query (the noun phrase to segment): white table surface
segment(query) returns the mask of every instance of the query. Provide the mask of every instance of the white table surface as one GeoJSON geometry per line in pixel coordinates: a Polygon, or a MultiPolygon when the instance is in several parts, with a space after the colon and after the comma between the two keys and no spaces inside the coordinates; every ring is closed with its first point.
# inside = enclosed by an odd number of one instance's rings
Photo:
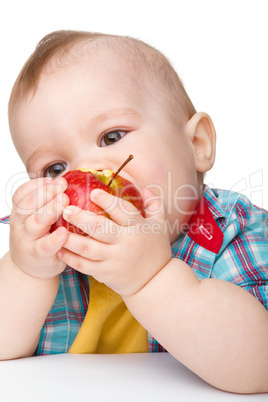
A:
{"type": "Polygon", "coordinates": [[[37,357],[0,362],[0,402],[22,401],[33,402],[46,402],[107,401],[127,402],[140,401],[167,402],[171,401],[188,402],[216,402],[220,401],[233,402],[268,402],[268,394],[244,395],[233,394],[220,391],[208,385],[167,353],[156,353],[152,354],[100,355],[70,355],[66,354],[37,357]]]}

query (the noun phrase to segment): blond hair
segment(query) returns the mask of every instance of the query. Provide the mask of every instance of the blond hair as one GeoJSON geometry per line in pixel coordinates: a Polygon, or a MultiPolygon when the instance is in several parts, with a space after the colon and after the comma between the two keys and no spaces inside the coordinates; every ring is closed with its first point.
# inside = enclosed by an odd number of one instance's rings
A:
{"type": "Polygon", "coordinates": [[[110,35],[80,31],[63,30],[53,32],[45,36],[38,44],[36,48],[24,65],[17,78],[13,87],[9,102],[9,119],[14,111],[31,91],[35,92],[41,75],[47,67],[53,68],[67,62],[73,58],[79,58],[85,52],[101,56],[104,48],[111,50],[116,54],[124,58],[138,75],[139,79],[145,75],[150,81],[158,84],[157,91],[158,96],[164,97],[170,107],[171,112],[178,121],[183,114],[183,120],[187,120],[193,116],[196,111],[179,77],[166,57],[159,51],[147,44],[137,39],[125,36],[110,35]]]}

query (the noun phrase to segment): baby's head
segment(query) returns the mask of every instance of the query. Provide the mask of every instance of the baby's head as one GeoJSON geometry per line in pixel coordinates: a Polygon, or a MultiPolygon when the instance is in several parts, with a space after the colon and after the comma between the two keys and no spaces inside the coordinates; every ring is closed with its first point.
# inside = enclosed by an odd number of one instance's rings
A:
{"type": "Polygon", "coordinates": [[[127,178],[141,187],[145,186],[164,200],[171,225],[178,218],[181,225],[188,220],[199,199],[203,173],[211,167],[214,161],[214,128],[209,116],[203,113],[197,113],[178,76],[166,58],[159,52],[145,43],[132,38],[83,32],[61,31],[46,36],[39,44],[24,66],[13,88],[9,104],[9,118],[12,137],[19,154],[29,173],[36,177],[51,175],[53,178],[67,170],[83,167],[97,170],[108,169],[115,170],[130,153],[134,154],[134,159],[123,172],[127,178]]]}
{"type": "Polygon", "coordinates": [[[39,78],[44,72],[67,65],[73,61],[77,61],[86,54],[100,58],[103,52],[113,54],[123,63],[127,63],[130,73],[136,76],[138,83],[143,86],[152,91],[159,101],[165,101],[167,104],[171,113],[176,121],[184,122],[190,119],[196,112],[196,111],[177,74],[166,57],[160,52],[149,45],[139,40],[128,37],[78,31],[56,31],[46,36],[40,41],[35,50],[23,67],[14,85],[11,95],[9,105],[9,116],[12,118],[13,111],[28,94],[34,92],[38,85],[39,78]]]}

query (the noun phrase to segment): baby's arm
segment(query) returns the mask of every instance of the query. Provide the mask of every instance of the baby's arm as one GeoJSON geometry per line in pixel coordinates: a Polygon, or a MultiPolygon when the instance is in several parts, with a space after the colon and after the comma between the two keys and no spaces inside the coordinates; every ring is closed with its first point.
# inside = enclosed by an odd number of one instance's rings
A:
{"type": "Polygon", "coordinates": [[[23,272],[12,260],[10,253],[9,251],[0,261],[0,319],[1,323],[0,342],[0,360],[14,359],[15,358],[32,356],[36,350],[42,326],[57,294],[58,286],[58,277],[47,279],[41,279],[33,277],[23,272]]]}
{"type": "Polygon", "coordinates": [[[129,309],[136,318],[171,354],[206,381],[216,387],[232,392],[250,393],[259,392],[268,392],[268,313],[261,303],[249,293],[236,285],[225,281],[214,279],[204,279],[199,281],[191,268],[184,262],[178,259],[172,259],[146,286],[133,296],[124,299],[129,309]]]}
{"type": "Polygon", "coordinates": [[[0,261],[0,319],[1,323],[0,340],[0,360],[10,359],[28,356],[33,354],[37,346],[42,326],[57,294],[59,280],[57,275],[64,270],[65,264],[57,257],[57,253],[68,237],[67,231],[62,228],[49,235],[50,226],[60,215],[64,206],[68,205],[68,197],[62,194],[67,186],[65,182],[61,183],[47,183],[45,179],[31,180],[19,188],[13,198],[13,208],[10,219],[10,250],[0,261]]]}

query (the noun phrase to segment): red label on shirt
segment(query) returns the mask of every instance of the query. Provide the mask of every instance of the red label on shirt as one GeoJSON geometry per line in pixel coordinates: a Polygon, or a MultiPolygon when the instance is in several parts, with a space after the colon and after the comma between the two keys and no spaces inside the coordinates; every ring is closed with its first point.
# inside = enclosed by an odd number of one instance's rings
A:
{"type": "Polygon", "coordinates": [[[198,205],[196,210],[193,215],[191,219],[186,233],[191,239],[201,246],[210,251],[214,253],[218,253],[220,249],[223,242],[223,233],[222,231],[216,222],[212,214],[207,205],[205,198],[203,197],[198,205]]]}

